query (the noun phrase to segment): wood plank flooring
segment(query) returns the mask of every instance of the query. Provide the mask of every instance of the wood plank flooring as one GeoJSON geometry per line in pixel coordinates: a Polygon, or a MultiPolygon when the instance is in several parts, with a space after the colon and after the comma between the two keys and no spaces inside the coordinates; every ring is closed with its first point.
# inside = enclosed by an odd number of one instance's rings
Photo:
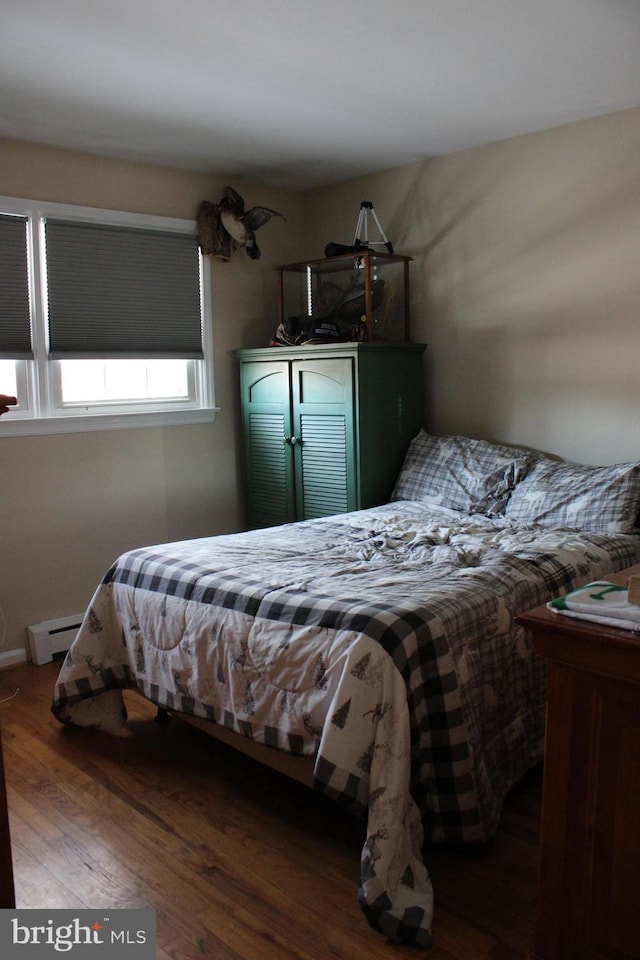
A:
{"type": "MultiPolygon", "coordinates": [[[[103,908],[152,907],[157,913],[157,960],[390,960],[410,951],[390,944],[368,926],[355,901],[363,826],[311,790],[268,770],[176,720],[163,727],[154,722],[155,709],[133,693],[125,694],[130,722],[118,736],[60,725],[50,713],[51,694],[60,663],[19,667],[0,672],[0,699],[19,694],[0,704],[17,904],[21,908],[103,908]]],[[[522,960],[533,956],[541,776],[537,770],[510,794],[498,838],[485,850],[434,848],[425,853],[435,892],[434,946],[427,952],[410,950],[431,960],[522,960]]]]}

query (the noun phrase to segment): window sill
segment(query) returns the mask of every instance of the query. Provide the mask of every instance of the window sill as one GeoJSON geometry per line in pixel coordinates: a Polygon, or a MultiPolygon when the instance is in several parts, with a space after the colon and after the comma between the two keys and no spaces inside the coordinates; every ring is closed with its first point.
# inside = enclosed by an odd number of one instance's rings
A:
{"type": "Polygon", "coordinates": [[[213,422],[220,407],[213,407],[204,409],[175,411],[148,412],[89,415],[78,417],[67,416],[56,418],[30,419],[10,419],[9,414],[0,421],[0,437],[77,433],[138,428],[195,424],[213,422]]]}

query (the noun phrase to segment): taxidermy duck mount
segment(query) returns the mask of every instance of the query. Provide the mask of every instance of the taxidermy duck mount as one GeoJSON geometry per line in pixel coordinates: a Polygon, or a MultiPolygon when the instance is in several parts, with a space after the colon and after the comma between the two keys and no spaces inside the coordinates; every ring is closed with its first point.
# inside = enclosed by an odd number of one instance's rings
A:
{"type": "Polygon", "coordinates": [[[255,238],[255,232],[273,217],[284,217],[276,211],[264,206],[255,206],[246,211],[243,198],[232,188],[227,186],[220,201],[216,203],[203,201],[200,206],[197,219],[198,241],[203,254],[228,260],[238,247],[243,247],[250,259],[260,259],[261,253],[255,238]]]}

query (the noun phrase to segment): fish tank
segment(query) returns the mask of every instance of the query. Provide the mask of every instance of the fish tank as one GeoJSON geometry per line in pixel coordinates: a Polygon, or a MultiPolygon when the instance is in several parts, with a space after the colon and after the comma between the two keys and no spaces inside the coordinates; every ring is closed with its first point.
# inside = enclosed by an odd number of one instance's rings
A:
{"type": "Polygon", "coordinates": [[[280,281],[279,328],[284,335],[291,338],[300,337],[299,342],[324,342],[328,340],[406,342],[410,341],[409,295],[409,257],[366,249],[316,260],[310,260],[278,267],[280,281]]]}

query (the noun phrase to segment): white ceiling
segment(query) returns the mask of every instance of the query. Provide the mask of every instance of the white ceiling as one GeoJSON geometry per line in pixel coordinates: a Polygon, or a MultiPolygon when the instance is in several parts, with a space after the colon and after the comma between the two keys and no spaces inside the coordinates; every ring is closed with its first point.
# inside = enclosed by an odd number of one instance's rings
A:
{"type": "Polygon", "coordinates": [[[302,189],[640,104],[640,0],[211,0],[0,0],[0,135],[189,169],[246,177],[279,186],[302,189]]]}

